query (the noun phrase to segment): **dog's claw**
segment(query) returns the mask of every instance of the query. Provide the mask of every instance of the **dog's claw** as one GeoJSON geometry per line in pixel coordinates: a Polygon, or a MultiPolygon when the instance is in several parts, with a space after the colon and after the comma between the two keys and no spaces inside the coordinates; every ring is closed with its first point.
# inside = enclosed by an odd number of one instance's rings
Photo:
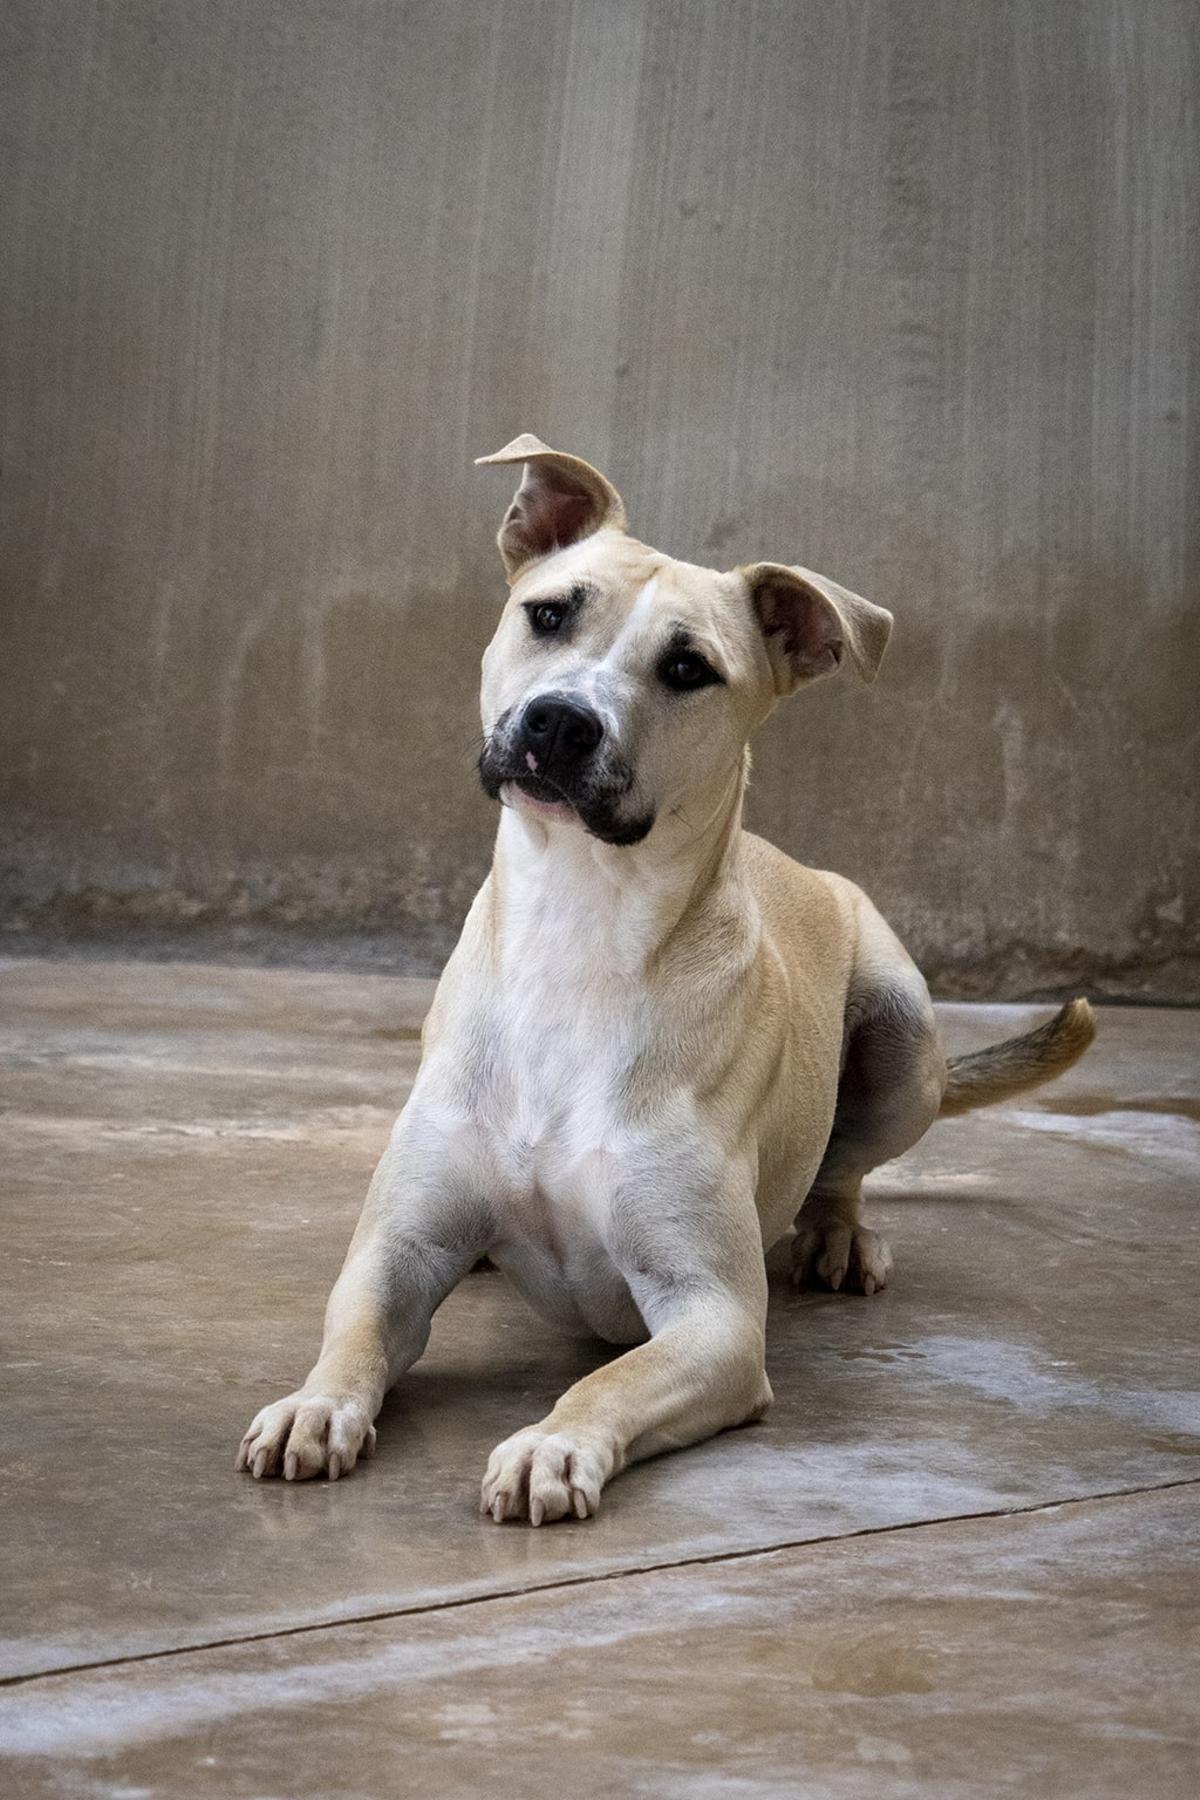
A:
{"type": "Polygon", "coordinates": [[[857,1225],[848,1226],[836,1215],[806,1222],[802,1212],[792,1248],[792,1280],[797,1287],[824,1287],[835,1292],[856,1293],[871,1296],[885,1289],[893,1267],[893,1258],[885,1239],[875,1232],[857,1225]]]}
{"type": "Polygon", "coordinates": [[[375,1435],[364,1402],[356,1396],[300,1391],[261,1410],[242,1441],[235,1468],[248,1469],[256,1480],[266,1475],[281,1475],[286,1482],[304,1482],[325,1472],[332,1481],[351,1473],[360,1454],[367,1455],[374,1449],[375,1435]]]}
{"type": "Polygon", "coordinates": [[[482,1486],[481,1510],[497,1520],[525,1518],[534,1527],[573,1517],[581,1520],[591,1517],[598,1509],[605,1468],[594,1448],[568,1434],[537,1426],[516,1433],[493,1451],[482,1486]]]}

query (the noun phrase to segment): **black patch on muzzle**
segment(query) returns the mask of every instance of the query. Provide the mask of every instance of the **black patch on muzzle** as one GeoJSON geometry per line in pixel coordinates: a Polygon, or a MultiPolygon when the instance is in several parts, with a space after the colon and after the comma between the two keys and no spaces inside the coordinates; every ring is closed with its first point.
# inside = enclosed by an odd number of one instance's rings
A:
{"type": "Polygon", "coordinates": [[[614,810],[598,807],[587,813],[582,807],[576,806],[582,821],[590,834],[611,845],[622,847],[632,846],[644,840],[654,826],[656,816],[653,811],[632,820],[622,821],[615,816],[614,810]]]}
{"type": "Polygon", "coordinates": [[[493,800],[499,800],[501,788],[510,782],[532,797],[547,802],[564,801],[573,807],[585,829],[599,840],[617,846],[632,846],[644,840],[657,819],[653,810],[632,820],[621,817],[619,808],[634,786],[634,773],[624,759],[605,751],[580,773],[565,772],[560,780],[550,780],[521,769],[511,746],[511,709],[498,719],[492,733],[486,738],[478,760],[478,770],[483,791],[493,800]]]}

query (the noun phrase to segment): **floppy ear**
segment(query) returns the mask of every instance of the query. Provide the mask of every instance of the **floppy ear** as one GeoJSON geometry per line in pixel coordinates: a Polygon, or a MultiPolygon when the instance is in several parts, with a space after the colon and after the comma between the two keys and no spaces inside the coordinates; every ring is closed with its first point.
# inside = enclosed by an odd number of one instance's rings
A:
{"type": "Polygon", "coordinates": [[[786,695],[807,682],[836,671],[845,659],[865,682],[874,682],[892,629],[892,614],[807,569],[770,563],[761,563],[741,568],[767,646],[778,695],[786,695]]]}
{"type": "Polygon", "coordinates": [[[605,526],[624,530],[626,519],[620,495],[602,474],[581,458],[553,451],[532,434],[522,434],[497,453],[476,459],[478,465],[524,463],[522,481],[500,527],[497,540],[510,584],[526,564],[583,539],[605,526]]]}

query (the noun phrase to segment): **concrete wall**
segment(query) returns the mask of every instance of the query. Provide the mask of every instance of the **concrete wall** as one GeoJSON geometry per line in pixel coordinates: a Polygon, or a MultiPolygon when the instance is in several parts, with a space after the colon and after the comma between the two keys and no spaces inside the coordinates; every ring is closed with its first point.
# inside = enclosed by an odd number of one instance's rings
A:
{"type": "Polygon", "coordinates": [[[676,554],[725,566],[757,556],[807,562],[895,609],[897,636],[877,689],[832,684],[781,711],[759,746],[752,821],[794,853],[864,880],[945,992],[1016,993],[1078,980],[1119,992],[1200,998],[1196,929],[1197,537],[1193,388],[1197,336],[1196,13],[1188,0],[130,0],[8,0],[3,12],[2,474],[4,885],[9,922],[52,930],[98,919],[399,926],[419,958],[442,950],[486,865],[494,819],[472,781],[476,666],[503,589],[491,539],[511,482],[470,462],[525,428],[601,463],[623,489],[636,530],[676,554]]]}

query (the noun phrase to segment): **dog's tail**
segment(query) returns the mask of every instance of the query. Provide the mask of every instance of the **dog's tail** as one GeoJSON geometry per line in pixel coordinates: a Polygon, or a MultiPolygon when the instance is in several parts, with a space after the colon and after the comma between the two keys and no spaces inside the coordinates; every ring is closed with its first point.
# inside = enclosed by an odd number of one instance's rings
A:
{"type": "Polygon", "coordinates": [[[952,1117],[974,1109],[999,1102],[1050,1081],[1072,1066],[1094,1041],[1096,1026],[1089,1002],[1078,997],[1066,1003],[1052,1019],[1028,1033],[948,1061],[948,1080],[938,1117],[952,1117]]]}

